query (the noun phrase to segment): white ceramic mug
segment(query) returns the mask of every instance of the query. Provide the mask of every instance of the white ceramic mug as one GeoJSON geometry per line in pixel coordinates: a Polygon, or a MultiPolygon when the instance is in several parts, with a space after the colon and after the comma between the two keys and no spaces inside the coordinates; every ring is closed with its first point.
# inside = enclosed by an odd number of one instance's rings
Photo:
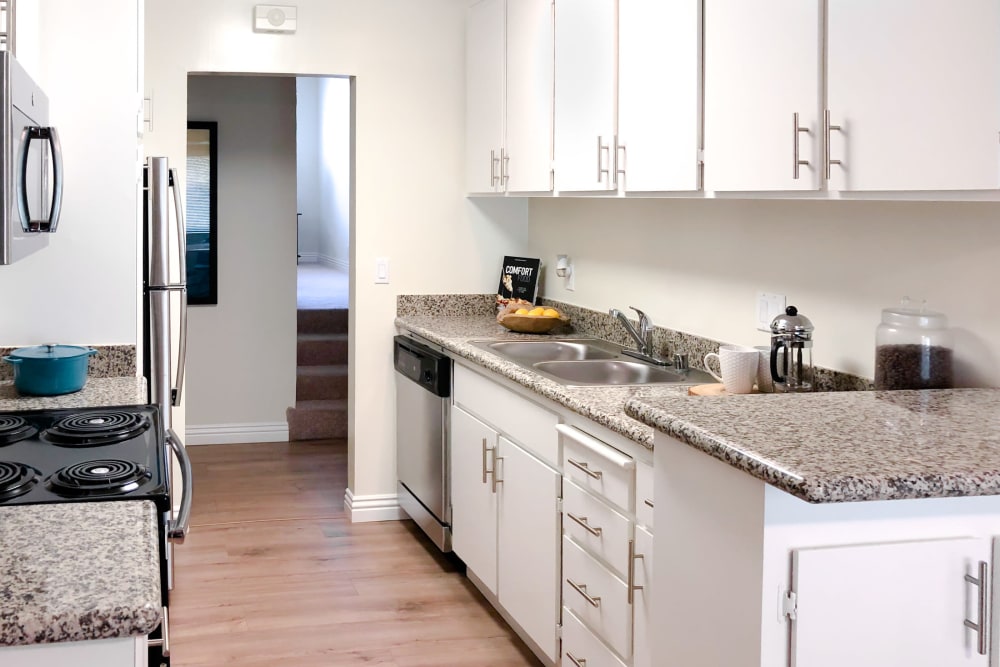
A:
{"type": "Polygon", "coordinates": [[[770,356],[771,350],[770,346],[754,346],[759,352],[759,359],[756,382],[758,391],[768,393],[772,393],[774,389],[773,381],[770,370],[770,356]]]}
{"type": "Polygon", "coordinates": [[[724,384],[727,392],[733,394],[747,394],[752,392],[757,375],[759,365],[760,353],[756,348],[738,345],[721,345],[718,353],[711,352],[705,355],[704,362],[706,369],[711,375],[724,384]],[[713,357],[719,362],[720,374],[716,374],[712,369],[709,362],[713,357]]]}

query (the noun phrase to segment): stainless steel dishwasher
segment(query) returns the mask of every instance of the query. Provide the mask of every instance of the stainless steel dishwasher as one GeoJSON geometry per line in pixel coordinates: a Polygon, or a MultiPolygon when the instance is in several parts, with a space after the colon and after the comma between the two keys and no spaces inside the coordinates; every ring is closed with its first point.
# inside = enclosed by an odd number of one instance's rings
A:
{"type": "Polygon", "coordinates": [[[443,552],[451,551],[449,461],[447,450],[451,375],[451,360],[443,354],[406,336],[397,335],[394,339],[394,364],[396,372],[396,447],[397,489],[399,505],[421,528],[443,552]]]}

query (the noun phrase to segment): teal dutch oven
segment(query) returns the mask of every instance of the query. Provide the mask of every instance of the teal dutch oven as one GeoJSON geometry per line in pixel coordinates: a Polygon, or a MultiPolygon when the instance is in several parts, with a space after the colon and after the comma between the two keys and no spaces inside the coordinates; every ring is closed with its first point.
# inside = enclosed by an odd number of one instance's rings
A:
{"type": "Polygon", "coordinates": [[[83,388],[86,381],[90,356],[98,352],[92,348],[69,345],[48,344],[17,349],[2,359],[14,366],[14,384],[20,394],[39,396],[52,396],[76,392],[83,388]]]}

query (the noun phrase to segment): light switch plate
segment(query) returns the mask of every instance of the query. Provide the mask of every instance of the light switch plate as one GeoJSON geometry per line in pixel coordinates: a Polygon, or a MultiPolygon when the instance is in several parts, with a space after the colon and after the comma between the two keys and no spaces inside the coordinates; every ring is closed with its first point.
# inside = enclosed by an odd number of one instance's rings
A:
{"type": "Polygon", "coordinates": [[[389,258],[385,257],[376,258],[375,279],[375,284],[390,284],[389,263],[389,258]]]}
{"type": "Polygon", "coordinates": [[[761,331],[770,332],[770,325],[773,319],[784,312],[786,305],[786,297],[782,295],[760,292],[758,292],[756,302],[756,328],[761,331]]]}

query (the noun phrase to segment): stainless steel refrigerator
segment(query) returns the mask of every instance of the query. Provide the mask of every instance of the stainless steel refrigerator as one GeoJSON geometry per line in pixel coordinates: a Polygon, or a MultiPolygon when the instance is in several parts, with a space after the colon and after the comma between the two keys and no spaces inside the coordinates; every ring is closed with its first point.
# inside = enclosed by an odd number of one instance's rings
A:
{"type": "Polygon", "coordinates": [[[168,587],[172,587],[173,575],[172,543],[182,543],[188,528],[193,488],[190,462],[182,439],[173,431],[172,408],[181,404],[186,355],[187,305],[186,297],[185,230],[178,178],[165,157],[148,157],[144,168],[143,319],[144,357],[144,375],[147,380],[150,403],[159,407],[167,446],[165,466],[173,503],[177,502],[177,483],[172,460],[175,455],[179,466],[181,491],[178,511],[167,519],[165,550],[168,562],[168,587]],[[179,332],[175,365],[173,360],[172,320],[177,318],[179,332]],[[176,214],[170,215],[171,201],[176,214]]]}

